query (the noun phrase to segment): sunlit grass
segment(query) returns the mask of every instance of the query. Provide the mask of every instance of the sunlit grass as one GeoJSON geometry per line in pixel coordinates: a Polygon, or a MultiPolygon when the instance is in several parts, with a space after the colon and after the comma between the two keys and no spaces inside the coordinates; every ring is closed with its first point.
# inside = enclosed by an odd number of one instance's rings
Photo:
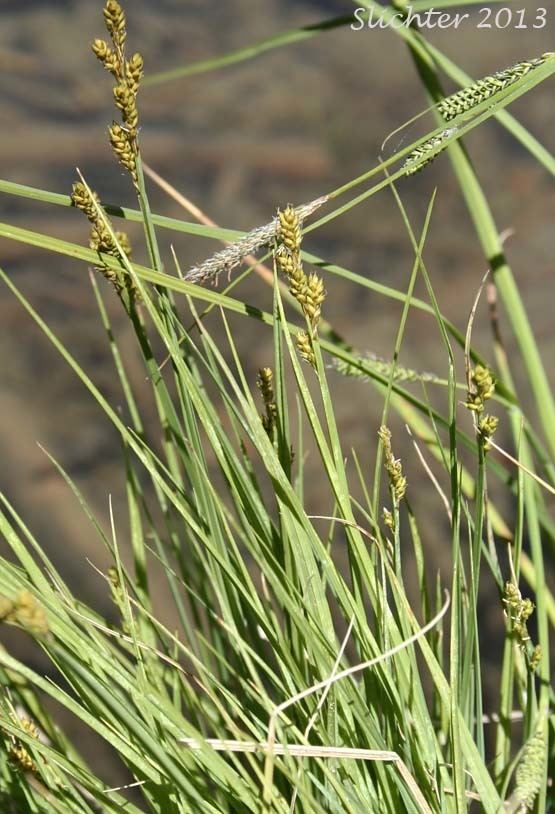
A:
{"type": "MultiPolygon", "coordinates": [[[[82,602],[7,498],[1,498],[0,531],[11,553],[0,568],[0,618],[30,634],[52,666],[53,681],[0,649],[2,755],[0,785],[4,810],[39,812],[434,812],[466,811],[475,802],[484,812],[548,811],[553,791],[553,705],[549,645],[555,623],[555,602],[546,582],[546,569],[555,549],[555,528],[545,499],[555,486],[555,407],[545,368],[485,196],[460,139],[473,128],[496,115],[549,172],[554,160],[503,108],[554,73],[551,56],[477,103],[423,136],[336,190],[324,191],[326,211],[301,222],[306,210],[283,207],[262,244],[240,243],[266,252],[267,307],[263,311],[238,297],[233,279],[222,292],[194,283],[175,257],[162,257],[156,234],[162,228],[234,243],[245,236],[233,230],[162,217],[150,210],[139,145],[141,59],[126,56],[125,18],[117,2],[107,0],[105,16],[112,45],[96,39],[94,51],[116,82],[115,102],[123,118],[110,142],[137,193],[136,211],[103,204],[82,176],[72,196],[91,224],[91,248],[2,223],[0,234],[95,267],[91,286],[123,396],[124,410],[111,402],[5,271],[1,280],[79,379],[121,437],[121,471],[125,478],[128,514],[104,530],[60,462],[51,462],[114,562],[102,579],[118,618],[110,623],[82,602]],[[498,295],[504,302],[539,419],[538,426],[523,413],[513,385],[513,366],[497,333],[486,357],[472,346],[472,327],[481,292],[463,330],[444,316],[423,258],[436,199],[430,199],[422,231],[416,232],[403,206],[401,184],[445,150],[449,156],[498,295]],[[384,190],[394,194],[415,259],[405,291],[391,288],[302,251],[301,237],[384,190]],[[366,357],[333,329],[334,301],[323,290],[327,273],[401,303],[402,311],[390,361],[366,357]],[[381,407],[382,421],[368,432],[382,442],[370,466],[366,450],[345,450],[338,406],[338,375],[356,376],[381,407]],[[450,580],[435,578],[424,544],[429,520],[420,508],[418,483],[406,482],[405,467],[415,457],[437,492],[437,506],[449,520],[450,580]],[[498,709],[484,711],[482,678],[484,627],[478,613],[479,585],[487,577],[496,588],[502,648],[498,709]],[[57,723],[60,708],[79,719],[84,730],[110,745],[129,773],[129,786],[111,790],[57,723]],[[446,364],[435,376],[402,367],[398,361],[413,308],[426,313],[437,329],[446,364]],[[118,296],[134,331],[157,417],[150,422],[127,373],[128,360],[110,324],[105,298],[118,296]],[[272,331],[273,353],[254,381],[238,349],[230,319],[249,320],[253,337],[272,331]],[[136,264],[116,218],[142,222],[149,266],[136,264]],[[324,515],[312,516],[305,497],[305,454],[309,449],[324,515]],[[513,449],[503,450],[494,438],[498,422],[512,430],[513,449]],[[163,573],[165,604],[161,613],[151,573],[163,573]],[[488,498],[490,481],[506,496],[498,507],[488,498]],[[406,423],[415,445],[388,427],[406,423]],[[418,277],[423,281],[426,300],[413,296],[418,277]]],[[[343,18],[281,36],[236,54],[150,79],[154,82],[220,67],[346,24],[343,18]]],[[[467,78],[408,28],[403,35],[433,105],[443,98],[435,65],[467,78]]],[[[69,196],[0,181],[0,192],[55,206],[72,204],[69,196]]]]}

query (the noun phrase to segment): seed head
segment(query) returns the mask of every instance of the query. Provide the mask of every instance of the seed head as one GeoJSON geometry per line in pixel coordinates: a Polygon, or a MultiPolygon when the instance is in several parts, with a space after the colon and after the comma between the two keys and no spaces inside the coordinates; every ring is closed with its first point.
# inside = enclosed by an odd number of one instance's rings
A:
{"type": "Polygon", "coordinates": [[[280,220],[279,240],[290,252],[300,252],[302,238],[301,229],[301,223],[296,209],[289,204],[285,210],[278,212],[279,222],[280,220]]]}
{"type": "Polygon", "coordinates": [[[114,153],[122,165],[130,172],[135,183],[138,181],[136,163],[136,144],[134,138],[120,125],[114,122],[109,129],[109,137],[114,153]]]}
{"type": "Polygon", "coordinates": [[[311,273],[308,277],[306,288],[305,299],[303,309],[311,324],[313,331],[316,329],[321,315],[321,307],[326,295],[324,288],[323,280],[315,273],[311,273]]]}
{"type": "Polygon", "coordinates": [[[393,492],[393,496],[397,506],[406,493],[407,482],[402,470],[402,465],[400,460],[394,458],[391,446],[391,433],[388,427],[382,425],[378,431],[378,435],[381,442],[384,454],[384,464],[389,477],[390,485],[393,492]]]}
{"type": "Polygon", "coordinates": [[[306,331],[300,331],[296,337],[296,343],[300,356],[314,368],[316,368],[316,360],[312,344],[312,339],[306,331]]]}
{"type": "Polygon", "coordinates": [[[126,82],[129,89],[132,92],[136,95],[139,87],[140,81],[143,75],[143,71],[144,67],[143,62],[143,58],[140,53],[135,53],[126,64],[126,82]]]}
{"type": "Polygon", "coordinates": [[[485,451],[488,451],[491,447],[491,440],[498,426],[499,420],[497,417],[490,415],[486,415],[479,421],[478,428],[478,433],[483,445],[485,451]]]}
{"type": "Polygon", "coordinates": [[[265,413],[262,417],[263,426],[270,437],[273,435],[277,413],[273,383],[273,371],[268,367],[259,370],[257,384],[260,391],[265,408],[265,413]]]}
{"type": "Polygon", "coordinates": [[[478,413],[483,412],[485,405],[485,401],[493,396],[495,389],[495,385],[493,377],[490,370],[482,365],[478,364],[472,371],[470,375],[470,385],[468,391],[466,405],[468,409],[478,413]]]}
{"type": "Polygon", "coordinates": [[[75,182],[72,187],[71,198],[74,206],[84,212],[89,220],[94,223],[98,218],[98,212],[95,203],[99,205],[99,199],[95,192],[91,192],[82,182],[75,182]]]}
{"type": "Polygon", "coordinates": [[[126,21],[124,12],[117,0],[107,0],[103,13],[105,21],[106,27],[116,47],[122,48],[125,42],[126,36],[126,21]]]}
{"type": "Polygon", "coordinates": [[[44,609],[37,601],[33,594],[26,589],[21,589],[13,601],[5,597],[0,598],[0,620],[3,620],[16,623],[30,633],[37,636],[46,635],[49,631],[49,627],[47,617],[44,609]]]}

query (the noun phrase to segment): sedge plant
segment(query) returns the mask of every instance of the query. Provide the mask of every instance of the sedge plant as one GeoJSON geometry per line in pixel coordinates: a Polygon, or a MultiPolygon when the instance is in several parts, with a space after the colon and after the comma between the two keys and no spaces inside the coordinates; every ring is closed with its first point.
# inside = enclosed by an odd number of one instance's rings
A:
{"type": "Polygon", "coordinates": [[[17,812],[303,812],[533,812],[545,814],[553,797],[554,721],[549,646],[555,624],[555,601],[545,578],[555,550],[555,528],[545,497],[555,490],[555,409],[545,370],[512,273],[500,255],[501,241],[475,171],[459,141],[466,133],[495,115],[549,172],[554,159],[504,108],[555,72],[553,54],[526,59],[474,83],[412,28],[401,30],[437,117],[437,127],[354,179],[306,204],[277,203],[272,221],[245,234],[151,213],[140,144],[140,89],[152,84],[219,67],[349,24],[350,16],[291,32],[235,54],[149,78],[139,53],[128,54],[126,13],[116,0],[107,0],[103,13],[108,39],[94,39],[93,52],[112,79],[118,121],[109,126],[108,141],[138,198],[134,210],[106,203],[81,175],[68,196],[0,180],[0,192],[78,209],[90,224],[89,247],[1,223],[1,235],[70,256],[92,267],[91,286],[126,408],[117,409],[15,284],[8,271],[0,271],[6,291],[16,298],[119,433],[128,512],[125,522],[111,511],[108,529],[95,516],[61,461],[50,461],[113,561],[101,578],[117,619],[109,621],[83,603],[7,496],[0,498],[0,532],[10,552],[0,567],[0,620],[31,639],[53,667],[49,679],[5,648],[0,651],[1,810],[17,812]],[[509,329],[513,329],[538,412],[538,426],[524,414],[515,391],[510,363],[498,333],[486,359],[473,347],[470,326],[466,333],[443,315],[423,256],[435,200],[431,199],[422,232],[415,232],[396,187],[447,151],[500,297],[510,308],[509,329]],[[395,290],[305,251],[302,238],[382,190],[394,193],[415,260],[406,290],[395,290]],[[363,353],[333,329],[334,299],[325,295],[327,274],[401,302],[402,313],[391,361],[363,353]],[[355,378],[382,406],[382,420],[372,431],[377,452],[375,466],[344,447],[337,407],[340,376],[355,378]],[[411,456],[421,459],[449,521],[450,578],[433,580],[425,547],[427,521],[419,509],[418,485],[405,474],[411,456]],[[484,711],[482,624],[478,611],[479,583],[487,577],[495,587],[502,642],[498,709],[484,711]],[[445,351],[446,369],[429,374],[399,363],[406,323],[415,308],[434,320],[445,351]],[[152,393],[155,421],[147,422],[128,372],[128,360],[110,324],[105,298],[117,296],[131,326],[152,393]],[[105,740],[124,767],[129,781],[114,790],[89,763],[59,722],[60,709],[77,719],[89,738],[105,740]],[[240,274],[222,292],[203,284],[235,270],[246,256],[265,251],[267,308],[257,310],[237,294],[240,274]],[[189,271],[160,253],[157,234],[162,229],[222,240],[229,244],[189,271]],[[233,335],[237,319],[272,338],[272,353],[253,381],[233,335]],[[115,227],[116,217],[142,223],[149,266],[134,263],[126,232],[115,227]],[[311,515],[305,493],[307,447],[326,513],[311,515]],[[494,480],[514,507],[512,518],[489,498],[488,483],[494,480]],[[439,83],[439,69],[464,83],[464,89],[445,98],[439,83]],[[152,585],[154,571],[162,574],[166,606],[161,613],[152,585]],[[513,448],[505,451],[496,438],[501,425],[512,432],[513,448]],[[416,277],[423,279],[427,299],[414,296],[416,277]],[[410,429],[414,447],[399,430],[398,416],[410,429]],[[408,590],[415,562],[419,596],[408,590]],[[465,351],[465,369],[457,369],[455,349],[465,351]]]}

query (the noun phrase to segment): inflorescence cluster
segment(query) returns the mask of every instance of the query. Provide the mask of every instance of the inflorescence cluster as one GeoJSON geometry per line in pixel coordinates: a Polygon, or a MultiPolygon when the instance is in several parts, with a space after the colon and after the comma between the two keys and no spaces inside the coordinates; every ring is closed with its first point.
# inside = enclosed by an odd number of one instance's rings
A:
{"type": "Polygon", "coordinates": [[[313,343],[317,335],[317,329],[321,314],[321,307],[325,299],[326,294],[322,278],[314,272],[307,275],[304,270],[301,257],[302,223],[297,210],[289,204],[284,211],[278,211],[279,227],[276,243],[275,257],[278,270],[286,276],[289,284],[290,292],[300,305],[307,322],[307,330],[300,331],[297,335],[296,342],[301,357],[316,368],[316,361],[313,347],[313,343]]]}

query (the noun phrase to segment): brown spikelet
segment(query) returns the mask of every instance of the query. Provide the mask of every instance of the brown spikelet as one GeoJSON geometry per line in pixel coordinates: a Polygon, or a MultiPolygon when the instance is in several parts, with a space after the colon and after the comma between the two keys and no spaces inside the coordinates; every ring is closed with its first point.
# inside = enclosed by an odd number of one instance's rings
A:
{"type": "MultiPolygon", "coordinates": [[[[126,233],[119,231],[115,232],[115,241],[99,210],[100,202],[98,195],[81,182],[73,183],[71,198],[74,205],[85,213],[91,224],[89,243],[91,249],[100,253],[120,257],[120,249],[126,257],[131,258],[131,244],[126,233]]],[[[103,263],[95,268],[113,285],[120,295],[125,289],[136,301],[140,301],[140,295],[130,276],[103,263]]]]}
{"type": "Polygon", "coordinates": [[[384,464],[389,477],[391,487],[396,504],[398,504],[405,495],[407,484],[406,478],[403,474],[401,461],[395,458],[392,451],[391,442],[391,432],[387,426],[381,426],[378,433],[382,446],[384,454],[384,464]]]}
{"type": "Polygon", "coordinates": [[[262,416],[262,422],[265,429],[269,436],[272,437],[274,430],[277,413],[277,407],[275,401],[275,396],[273,384],[273,373],[272,368],[266,367],[260,369],[258,373],[257,384],[260,391],[265,408],[265,415],[262,416]]]}

